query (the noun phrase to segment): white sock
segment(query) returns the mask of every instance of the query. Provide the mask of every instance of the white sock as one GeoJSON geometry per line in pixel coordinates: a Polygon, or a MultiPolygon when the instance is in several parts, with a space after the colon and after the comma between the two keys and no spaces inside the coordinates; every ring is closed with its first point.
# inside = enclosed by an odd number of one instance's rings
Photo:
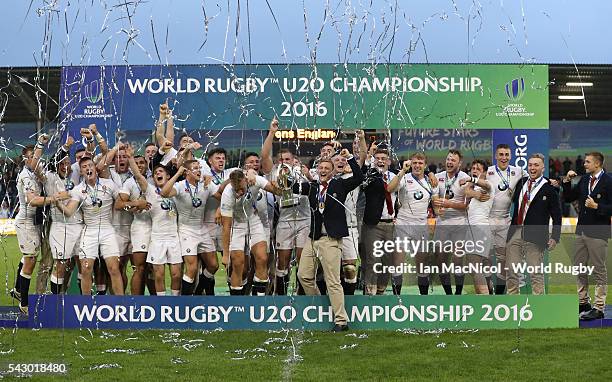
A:
{"type": "Polygon", "coordinates": [[[171,290],[171,295],[174,296],[179,296],[180,294],[180,290],[171,290]]]}
{"type": "Polygon", "coordinates": [[[164,291],[162,292],[156,292],[156,295],[159,296],[165,296],[166,294],[166,292],[164,291]]]}

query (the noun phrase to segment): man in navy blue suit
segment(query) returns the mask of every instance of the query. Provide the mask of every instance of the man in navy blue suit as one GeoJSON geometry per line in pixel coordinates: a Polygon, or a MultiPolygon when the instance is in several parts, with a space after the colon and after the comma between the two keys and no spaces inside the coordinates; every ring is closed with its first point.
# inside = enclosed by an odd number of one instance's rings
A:
{"type": "Polygon", "coordinates": [[[577,278],[577,289],[579,297],[579,312],[581,320],[591,320],[603,318],[607,291],[607,272],[606,268],[607,246],[610,235],[610,219],[612,215],[612,177],[603,170],[604,159],[603,155],[597,151],[586,154],[583,165],[586,173],[573,188],[571,184],[571,179],[577,176],[576,172],[570,170],[563,179],[563,194],[566,202],[579,201],[580,209],[576,230],[575,251],[574,265],[589,265],[594,266],[592,275],[595,281],[595,295],[594,306],[591,306],[588,288],[588,273],[579,274],[577,278]]]}

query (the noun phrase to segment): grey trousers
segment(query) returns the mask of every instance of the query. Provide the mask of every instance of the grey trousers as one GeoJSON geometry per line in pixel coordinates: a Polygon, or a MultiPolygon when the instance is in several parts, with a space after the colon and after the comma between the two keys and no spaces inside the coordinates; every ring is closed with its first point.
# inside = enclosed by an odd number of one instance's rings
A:
{"type": "MultiPolygon", "coordinates": [[[[593,278],[595,282],[595,293],[594,308],[604,312],[607,293],[607,270],[606,266],[607,252],[607,240],[588,237],[582,234],[577,236],[575,242],[575,252],[574,265],[589,265],[594,266],[593,273],[593,278]]],[[[580,304],[590,303],[588,274],[584,273],[577,276],[577,290],[580,304]]]]}
{"type": "Polygon", "coordinates": [[[394,252],[389,253],[384,250],[379,243],[387,241],[393,241],[395,238],[395,228],[393,223],[388,223],[380,222],[376,225],[369,225],[363,224],[362,229],[362,237],[364,248],[364,252],[362,255],[362,264],[364,283],[364,294],[368,295],[383,294],[392,275],[388,272],[376,273],[374,269],[379,269],[383,266],[389,266],[393,264],[393,258],[394,252]]]}

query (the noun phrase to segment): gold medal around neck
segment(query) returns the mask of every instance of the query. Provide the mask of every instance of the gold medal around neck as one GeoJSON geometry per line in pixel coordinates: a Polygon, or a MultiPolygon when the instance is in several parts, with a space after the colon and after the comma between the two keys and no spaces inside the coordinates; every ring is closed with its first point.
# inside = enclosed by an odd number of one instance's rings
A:
{"type": "Polygon", "coordinates": [[[174,218],[176,215],[175,211],[172,209],[168,211],[168,214],[169,216],[174,218]]]}
{"type": "Polygon", "coordinates": [[[325,202],[320,202],[319,204],[319,208],[320,210],[324,210],[325,208],[325,202]]]}

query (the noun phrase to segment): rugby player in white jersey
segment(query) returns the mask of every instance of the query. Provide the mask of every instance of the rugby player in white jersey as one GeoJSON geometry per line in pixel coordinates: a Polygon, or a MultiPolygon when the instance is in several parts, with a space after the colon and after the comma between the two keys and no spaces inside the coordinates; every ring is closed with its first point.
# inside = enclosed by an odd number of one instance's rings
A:
{"type": "MultiPolygon", "coordinates": [[[[345,201],[346,217],[349,236],[342,238],[342,277],[341,282],[343,289],[345,295],[354,295],[357,284],[357,265],[359,237],[357,213],[357,202],[359,195],[359,188],[356,188],[348,193],[345,201]]],[[[344,156],[336,155],[331,158],[334,165],[334,176],[339,178],[346,179],[353,176],[352,170],[344,156]]],[[[365,140],[365,133],[361,130],[355,131],[355,140],[358,146],[358,151],[367,152],[367,144],[365,140]]],[[[357,159],[359,167],[363,166],[366,157],[363,155],[357,159]]]]}
{"type": "MultiPolygon", "coordinates": [[[[204,220],[205,230],[212,240],[212,245],[200,245],[197,252],[204,253],[207,269],[214,270],[218,269],[218,262],[216,252],[223,252],[223,244],[221,228],[216,222],[215,215],[220,205],[220,201],[210,196],[206,203],[204,213],[204,220]]],[[[225,181],[229,179],[229,174],[235,170],[241,170],[236,168],[225,169],[226,159],[226,153],[225,149],[219,147],[210,150],[207,155],[207,162],[200,159],[201,171],[203,176],[210,176],[214,185],[221,186],[225,181]]],[[[222,262],[227,267],[230,257],[226,257],[226,253],[223,253],[222,262]]]]}
{"type": "Polygon", "coordinates": [[[76,185],[82,182],[82,178],[80,174],[79,162],[84,156],[88,156],[94,158],[96,147],[96,140],[99,142],[100,148],[103,155],[108,152],[108,146],[105,140],[98,131],[95,124],[90,124],[87,128],[83,128],[80,130],[80,134],[85,143],[85,147],[77,150],[75,154],[75,162],[71,166],[71,175],[70,173],[71,181],[76,185]]]}
{"type": "MultiPolygon", "coordinates": [[[[310,229],[310,216],[311,212],[309,204],[308,197],[293,193],[290,198],[278,197],[279,209],[279,215],[275,235],[277,260],[275,274],[275,294],[280,295],[286,295],[289,283],[290,265],[293,249],[298,263],[304,246],[308,237],[310,229]]],[[[277,182],[277,175],[279,166],[284,166],[291,169],[291,178],[299,180],[301,178],[302,168],[295,165],[296,159],[292,152],[287,149],[281,149],[278,154],[279,163],[275,166],[272,159],[272,144],[274,136],[279,126],[278,121],[275,117],[270,124],[269,133],[262,147],[261,156],[261,164],[263,173],[268,175],[269,180],[277,182]]],[[[300,290],[297,294],[304,294],[300,290]]]]}
{"type": "Polygon", "coordinates": [[[203,284],[202,291],[207,295],[214,295],[215,280],[214,275],[218,268],[217,258],[213,251],[207,258],[204,252],[197,250],[205,246],[209,248],[213,247],[212,240],[205,228],[203,219],[206,205],[220,187],[211,182],[211,177],[202,178],[200,163],[196,160],[186,160],[176,173],[161,189],[161,196],[174,199],[178,215],[178,228],[181,254],[185,265],[181,286],[181,295],[193,295],[198,271],[198,256],[204,262],[203,277],[196,281],[203,284]],[[184,181],[177,180],[184,175],[184,181]]]}
{"type": "MultiPolygon", "coordinates": [[[[116,232],[116,237],[120,255],[120,263],[123,282],[124,287],[127,287],[127,275],[126,268],[129,260],[131,239],[130,235],[131,231],[131,225],[134,217],[132,213],[125,209],[114,211],[113,216],[112,224],[116,232]]],[[[108,167],[108,176],[117,186],[119,190],[123,189],[126,181],[134,176],[129,169],[128,156],[126,152],[128,146],[120,143],[106,155],[106,163],[114,163],[108,167]]],[[[105,172],[100,171],[101,177],[106,177],[105,172]]]]}
{"type": "MultiPolygon", "coordinates": [[[[152,221],[149,210],[136,209],[132,208],[129,212],[133,214],[133,219],[130,228],[130,237],[132,252],[130,256],[133,270],[130,286],[131,295],[140,295],[144,294],[144,287],[150,270],[146,261],[150,241],[152,221]]],[[[120,198],[124,201],[146,200],[146,196],[144,190],[139,186],[135,175],[127,179],[122,185],[119,192],[120,198]]],[[[125,151],[132,174],[138,173],[147,179],[148,165],[145,157],[138,155],[134,156],[132,147],[128,146],[125,151]]]]}
{"type": "MultiPolygon", "coordinates": [[[[52,272],[50,280],[50,289],[53,294],[61,293],[67,271],[73,266],[73,259],[76,255],[78,262],[78,255],[79,241],[83,226],[83,221],[82,214],[75,214],[70,217],[66,217],[55,205],[51,205],[50,211],[51,223],[49,235],[49,244],[51,252],[55,265],[52,272]]],[[[72,137],[68,136],[66,144],[61,146],[50,162],[44,180],[44,187],[47,195],[53,195],[63,192],[70,192],[75,186],[70,177],[71,166],[69,152],[74,140],[72,137]]],[[[68,201],[61,202],[66,205],[68,201]]]]}
{"type": "MultiPolygon", "coordinates": [[[[396,237],[401,240],[407,239],[416,244],[412,248],[419,248],[429,237],[427,221],[430,202],[439,198],[437,191],[438,181],[433,173],[425,174],[428,159],[424,153],[417,152],[412,155],[409,160],[405,161],[397,176],[392,179],[388,186],[388,192],[398,192],[398,199],[399,209],[396,220],[396,237]]],[[[429,290],[429,273],[422,267],[428,262],[428,254],[426,248],[425,251],[405,253],[397,251],[398,256],[394,256],[393,266],[397,266],[406,260],[405,255],[414,256],[417,269],[417,283],[420,295],[427,295],[429,290]]],[[[394,274],[394,294],[401,295],[402,275],[394,274]]]]}
{"type": "Polygon", "coordinates": [[[261,221],[256,212],[256,199],[260,189],[275,193],[277,192],[274,186],[263,177],[256,175],[255,171],[249,170],[248,176],[241,170],[235,170],[230,175],[230,182],[222,193],[220,210],[222,218],[223,234],[223,245],[224,257],[229,257],[232,266],[230,295],[243,295],[243,278],[245,263],[245,250],[249,249],[254,257],[255,267],[255,274],[253,280],[252,295],[257,296],[262,296],[266,294],[268,280],[268,264],[265,233],[261,221]]]}
{"type": "MultiPolygon", "coordinates": [[[[257,215],[262,223],[264,230],[264,235],[266,239],[266,250],[268,257],[270,272],[275,272],[275,259],[273,255],[272,247],[270,242],[271,238],[271,232],[274,218],[275,208],[275,195],[260,188],[255,206],[257,215]]],[[[252,170],[259,174],[261,169],[261,163],[259,155],[254,152],[246,152],[244,158],[244,170],[252,170]]],[[[254,275],[254,256],[249,256],[250,261],[249,266],[248,278],[251,283],[254,275]]],[[[272,273],[271,275],[274,280],[275,273],[272,273]]],[[[269,285],[269,287],[273,287],[273,285],[269,285]]]]}
{"type": "MultiPolygon", "coordinates": [[[[452,149],[447,154],[445,165],[446,170],[436,174],[438,182],[438,191],[439,199],[433,201],[434,208],[438,209],[434,239],[443,243],[448,240],[454,243],[466,241],[467,235],[467,221],[465,189],[460,185],[461,180],[471,178],[468,174],[460,170],[462,163],[462,155],[460,151],[452,149]]],[[[454,264],[461,267],[463,263],[463,257],[441,251],[437,256],[437,263],[441,270],[442,264],[448,262],[450,255],[454,264]]],[[[440,280],[446,294],[451,295],[452,291],[450,273],[439,273],[440,280]]],[[[462,294],[464,275],[461,273],[455,273],[455,281],[456,287],[455,294],[459,295],[462,294]]]]}
{"type": "Polygon", "coordinates": [[[57,207],[62,210],[65,216],[70,217],[78,210],[82,211],[85,226],[80,237],[79,252],[79,258],[81,265],[82,278],[81,282],[83,295],[91,295],[92,273],[95,260],[100,256],[105,263],[110,277],[114,295],[124,295],[124,289],[120,266],[120,255],[119,248],[112,222],[113,207],[120,209],[125,207],[146,209],[146,201],[140,200],[124,202],[119,198],[119,188],[112,180],[99,177],[96,166],[91,158],[85,157],[80,160],[80,170],[84,180],[70,192],[71,199],[67,205],[56,203],[57,207]]]}
{"type": "MultiPolygon", "coordinates": [[[[487,169],[486,178],[495,192],[489,218],[489,220],[493,236],[493,245],[497,263],[502,271],[497,277],[495,288],[495,294],[505,294],[506,284],[505,263],[507,236],[511,221],[510,211],[512,203],[512,197],[517,185],[522,178],[528,176],[527,172],[521,168],[510,165],[511,155],[510,147],[506,144],[500,144],[496,147],[495,154],[496,164],[491,166],[487,169]]],[[[483,196],[477,196],[479,200],[486,201],[488,194],[483,196]]]]}
{"type": "MultiPolygon", "coordinates": [[[[493,240],[491,230],[489,223],[489,215],[493,202],[493,198],[489,198],[485,201],[481,201],[476,197],[484,194],[495,195],[495,190],[486,179],[486,163],[481,160],[474,160],[471,165],[471,178],[459,182],[466,187],[466,195],[469,199],[468,210],[468,239],[473,243],[474,253],[467,253],[467,262],[470,264],[489,265],[485,260],[489,257],[489,253],[491,249],[493,240]]],[[[472,274],[476,294],[490,294],[489,284],[484,273],[474,272],[472,274]]]]}
{"type": "Polygon", "coordinates": [[[27,145],[22,151],[24,166],[17,178],[17,188],[19,204],[19,210],[15,218],[15,227],[18,242],[22,257],[16,273],[15,288],[11,291],[11,295],[20,302],[20,309],[24,314],[28,314],[28,296],[31,277],[36,264],[36,257],[41,245],[41,239],[40,226],[42,219],[40,215],[36,219],[36,208],[67,199],[69,194],[64,191],[48,197],[42,196],[40,161],[44,146],[50,138],[44,134],[39,137],[35,147],[27,145]]]}
{"type": "Polygon", "coordinates": [[[150,241],[147,258],[147,262],[153,265],[155,280],[155,289],[158,296],[166,295],[165,278],[165,266],[169,265],[171,277],[171,293],[174,297],[180,294],[183,257],[181,255],[177,221],[176,199],[172,197],[163,197],[161,188],[171,179],[165,166],[159,165],[153,169],[153,184],[148,183],[145,177],[140,173],[135,174],[136,179],[145,196],[149,206],[152,223],[150,241]]]}

